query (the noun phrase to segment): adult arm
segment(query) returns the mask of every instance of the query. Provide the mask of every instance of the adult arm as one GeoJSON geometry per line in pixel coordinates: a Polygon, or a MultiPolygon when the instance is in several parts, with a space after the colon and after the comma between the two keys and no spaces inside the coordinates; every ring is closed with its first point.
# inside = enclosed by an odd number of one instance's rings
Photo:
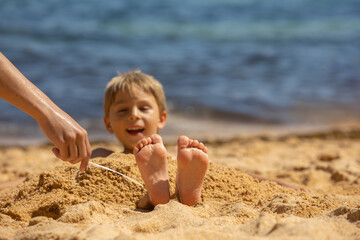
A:
{"type": "Polygon", "coordinates": [[[91,150],[86,131],[74,120],[54,103],[40,90],[25,77],[0,51],[0,97],[26,113],[36,120],[46,137],[54,144],[53,153],[59,158],[74,164],[80,162],[80,171],[84,171],[88,163],[91,154],[91,150]]]}

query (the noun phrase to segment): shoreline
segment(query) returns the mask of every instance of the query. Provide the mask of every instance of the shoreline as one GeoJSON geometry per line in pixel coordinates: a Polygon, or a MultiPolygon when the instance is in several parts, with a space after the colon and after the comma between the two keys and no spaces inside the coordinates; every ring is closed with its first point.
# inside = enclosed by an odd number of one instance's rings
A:
{"type": "MultiPolygon", "coordinates": [[[[320,132],[343,131],[350,131],[356,129],[360,129],[360,120],[355,120],[329,123],[309,124],[269,124],[247,123],[209,118],[201,118],[195,119],[186,117],[181,115],[174,114],[169,116],[166,126],[159,133],[167,144],[175,144],[179,136],[185,135],[203,142],[216,141],[226,141],[235,138],[263,136],[268,137],[277,137],[290,135],[316,134],[320,132]]],[[[0,147],[14,147],[39,146],[51,144],[45,137],[38,126],[36,125],[26,127],[33,129],[30,133],[28,129],[21,136],[21,132],[12,133],[8,136],[6,131],[1,134],[0,139],[0,147]]],[[[106,142],[117,142],[116,137],[108,133],[100,120],[91,123],[85,122],[79,122],[83,127],[88,130],[89,141],[93,143],[106,142]]]]}

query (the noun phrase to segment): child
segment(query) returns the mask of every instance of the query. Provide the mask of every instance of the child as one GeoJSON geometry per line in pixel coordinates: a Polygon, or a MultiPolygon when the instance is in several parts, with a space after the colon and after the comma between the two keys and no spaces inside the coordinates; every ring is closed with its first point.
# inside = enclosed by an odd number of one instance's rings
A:
{"type": "MultiPolygon", "coordinates": [[[[106,128],[109,133],[114,134],[124,147],[124,153],[133,153],[148,192],[148,199],[153,206],[167,203],[170,197],[167,164],[167,152],[163,144],[162,138],[156,133],[164,127],[167,119],[167,115],[165,97],[162,86],[157,80],[150,76],[139,71],[131,71],[113,78],[107,85],[104,98],[104,121],[106,128]]],[[[193,206],[201,200],[201,188],[208,165],[207,148],[196,140],[192,140],[185,136],[181,136],[178,140],[177,145],[177,159],[176,192],[180,202],[189,206],[193,206]]],[[[113,152],[106,149],[95,149],[93,153],[92,157],[96,157],[100,156],[105,157],[113,152]]],[[[147,200],[142,200],[138,205],[139,207],[148,205],[147,200]]]]}

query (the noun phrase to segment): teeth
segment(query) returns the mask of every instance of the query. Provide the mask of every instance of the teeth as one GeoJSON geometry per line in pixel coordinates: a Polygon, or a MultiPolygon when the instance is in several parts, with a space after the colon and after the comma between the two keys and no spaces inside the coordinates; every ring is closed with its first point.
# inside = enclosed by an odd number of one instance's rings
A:
{"type": "Polygon", "coordinates": [[[142,130],[144,128],[139,128],[141,127],[137,128],[129,128],[126,130],[134,131],[138,130],[142,130]]]}

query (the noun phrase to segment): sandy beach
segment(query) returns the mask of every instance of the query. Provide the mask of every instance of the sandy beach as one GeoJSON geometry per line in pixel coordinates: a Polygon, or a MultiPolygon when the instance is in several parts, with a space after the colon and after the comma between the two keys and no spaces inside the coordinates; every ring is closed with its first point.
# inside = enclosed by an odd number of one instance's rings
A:
{"type": "MultiPolygon", "coordinates": [[[[360,0],[237,1],[233,0],[162,1],[26,1],[0,0],[0,240],[180,240],[288,240],[360,240],[360,0]],[[139,202],[147,193],[133,154],[124,154],[118,139],[131,151],[139,136],[150,136],[155,133],[160,134],[166,147],[170,186],[170,202],[156,206],[152,211],[137,208],[139,202]],[[201,201],[192,207],[181,204],[174,193],[177,164],[177,140],[182,134],[202,142],[207,146],[210,162],[203,182],[201,201]],[[76,155],[87,147],[87,136],[93,149],[100,147],[114,151],[105,158],[93,158],[91,162],[112,169],[137,181],[139,185],[114,172],[89,164],[84,174],[79,172],[80,163],[73,165],[55,157],[50,142],[56,143],[63,157],[76,155]],[[121,77],[131,71],[148,75],[132,77],[120,84],[121,77]]],[[[195,172],[187,157],[180,159],[180,186],[183,203],[187,194],[198,197],[198,186],[208,160],[203,156],[195,172]]],[[[161,145],[161,157],[150,164],[160,171],[145,178],[150,183],[155,178],[155,192],[165,193],[158,199],[168,201],[164,151],[161,145]]]]}
{"type": "MultiPolygon", "coordinates": [[[[146,193],[145,189],[112,172],[91,166],[87,170],[85,174],[79,174],[76,166],[64,163],[53,156],[50,145],[14,147],[1,147],[0,152],[0,182],[8,181],[23,177],[26,181],[14,188],[6,189],[0,192],[0,239],[198,239],[360,239],[360,128],[354,127],[345,129],[331,129],[326,131],[298,134],[284,134],[276,135],[258,134],[251,136],[238,136],[226,139],[212,138],[204,139],[208,147],[211,161],[204,183],[201,203],[193,207],[184,206],[174,198],[167,204],[158,206],[152,211],[138,210],[135,206],[136,201],[146,193]],[[303,190],[298,190],[281,185],[273,181],[260,181],[253,178],[249,174],[278,180],[303,190]]],[[[120,172],[142,183],[142,181],[133,156],[120,153],[122,149],[116,142],[96,142],[91,147],[107,147],[117,152],[106,158],[96,158],[92,161],[120,172]]],[[[176,146],[168,144],[169,175],[173,194],[176,167],[176,146]]]]}

